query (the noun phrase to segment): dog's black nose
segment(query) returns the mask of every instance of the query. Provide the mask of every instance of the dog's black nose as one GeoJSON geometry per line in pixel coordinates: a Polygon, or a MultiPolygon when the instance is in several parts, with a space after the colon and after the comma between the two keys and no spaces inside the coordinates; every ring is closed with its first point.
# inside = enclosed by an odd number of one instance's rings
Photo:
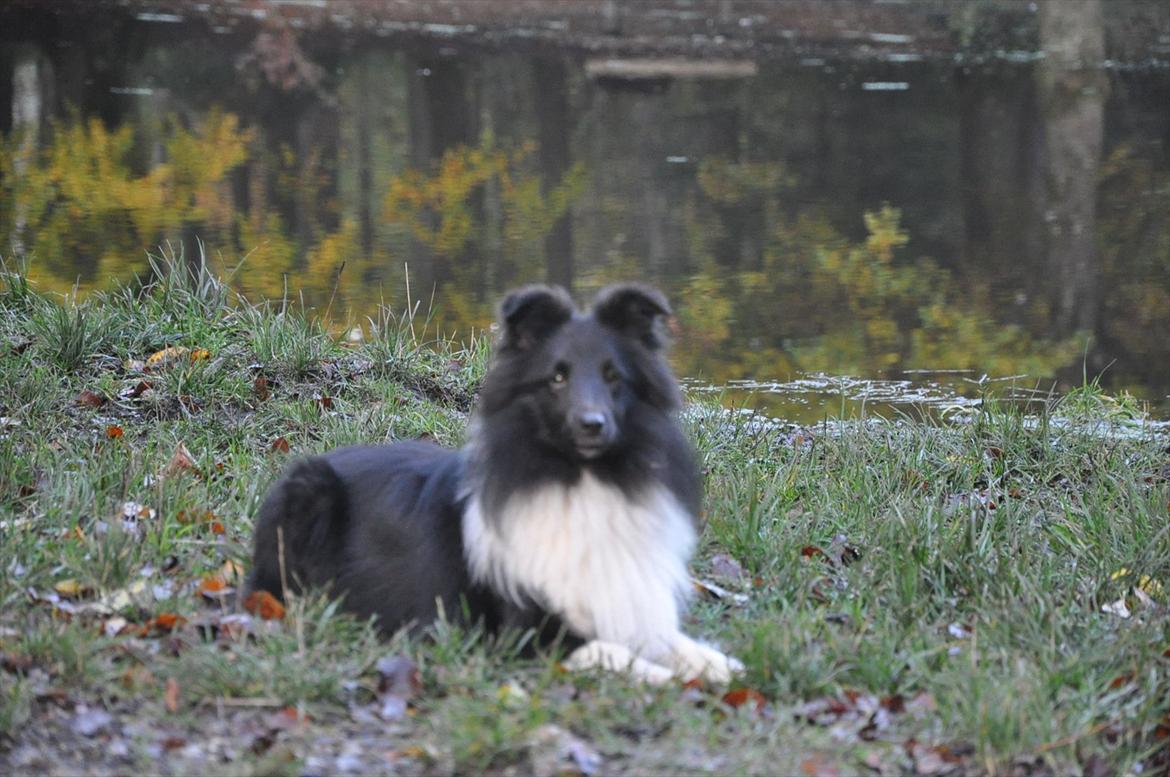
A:
{"type": "Polygon", "coordinates": [[[603,413],[595,411],[589,411],[578,414],[577,421],[579,431],[588,436],[595,437],[602,435],[606,425],[606,419],[603,413]]]}

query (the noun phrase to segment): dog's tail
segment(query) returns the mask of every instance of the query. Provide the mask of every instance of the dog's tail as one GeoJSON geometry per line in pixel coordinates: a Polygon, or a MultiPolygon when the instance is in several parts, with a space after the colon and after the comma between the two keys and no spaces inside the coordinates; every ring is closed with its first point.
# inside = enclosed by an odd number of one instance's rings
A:
{"type": "Polygon", "coordinates": [[[247,585],[247,591],[266,591],[283,600],[286,590],[293,592],[332,581],[341,570],[349,519],[349,508],[344,485],[335,470],[324,458],[313,457],[294,464],[264,500],[256,521],[253,566],[247,585]]]}

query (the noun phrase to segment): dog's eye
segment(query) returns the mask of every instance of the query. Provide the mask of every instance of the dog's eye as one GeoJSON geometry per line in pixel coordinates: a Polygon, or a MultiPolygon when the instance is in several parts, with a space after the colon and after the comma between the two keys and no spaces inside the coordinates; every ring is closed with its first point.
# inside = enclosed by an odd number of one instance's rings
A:
{"type": "Polygon", "coordinates": [[[552,386],[556,387],[564,385],[568,379],[568,370],[564,367],[558,367],[550,381],[552,386]]]}
{"type": "Polygon", "coordinates": [[[602,373],[603,379],[607,382],[612,383],[616,382],[620,379],[620,375],[615,367],[611,362],[607,362],[602,369],[602,373]]]}

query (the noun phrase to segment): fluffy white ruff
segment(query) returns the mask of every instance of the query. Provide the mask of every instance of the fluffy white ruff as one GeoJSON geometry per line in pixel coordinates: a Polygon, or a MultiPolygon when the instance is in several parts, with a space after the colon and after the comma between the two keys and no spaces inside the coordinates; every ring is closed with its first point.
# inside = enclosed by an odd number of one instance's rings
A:
{"type": "Polygon", "coordinates": [[[738,662],[683,635],[679,629],[680,609],[692,590],[687,564],[696,542],[693,518],[664,487],[654,486],[635,499],[587,474],[573,486],[551,485],[511,498],[498,516],[488,519],[478,496],[473,494],[463,520],[464,547],[472,576],[522,607],[527,599],[556,614],[588,643],[570,656],[570,668],[596,667],[628,671],[647,682],[661,682],[673,675],[701,675],[723,683],[742,667],[738,662]]]}

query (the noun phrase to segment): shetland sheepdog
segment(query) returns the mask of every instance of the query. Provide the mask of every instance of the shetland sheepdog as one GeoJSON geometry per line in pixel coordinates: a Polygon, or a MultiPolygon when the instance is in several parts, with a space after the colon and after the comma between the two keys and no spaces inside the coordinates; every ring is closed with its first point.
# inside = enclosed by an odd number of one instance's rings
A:
{"type": "Polygon", "coordinates": [[[523,287],[508,294],[500,307],[500,335],[464,448],[453,450],[422,442],[343,448],[294,464],[266,497],[257,520],[250,588],[275,594],[326,586],[355,615],[374,618],[382,632],[424,628],[441,615],[478,623],[490,631],[531,628],[539,641],[559,640],[569,652],[565,665],[574,669],[596,667],[625,672],[651,684],[698,676],[724,683],[743,668],[741,662],[681,633],[679,617],[692,587],[686,566],[695,546],[702,485],[693,452],[676,416],[682,402],[679,387],[663,356],[669,305],[657,289],[624,283],[603,289],[587,312],[577,309],[564,289],[542,286],[523,287]]]}

